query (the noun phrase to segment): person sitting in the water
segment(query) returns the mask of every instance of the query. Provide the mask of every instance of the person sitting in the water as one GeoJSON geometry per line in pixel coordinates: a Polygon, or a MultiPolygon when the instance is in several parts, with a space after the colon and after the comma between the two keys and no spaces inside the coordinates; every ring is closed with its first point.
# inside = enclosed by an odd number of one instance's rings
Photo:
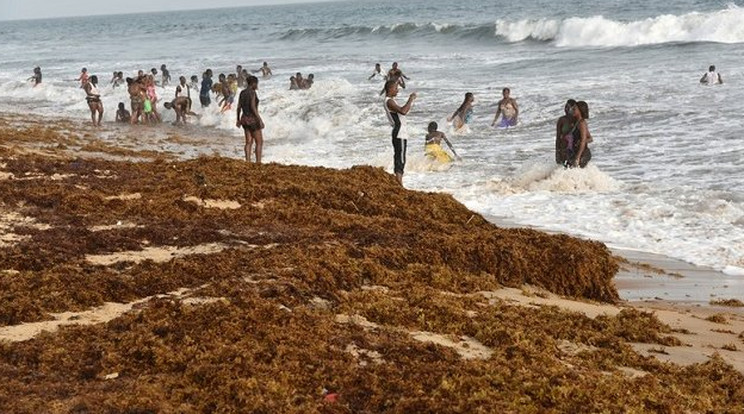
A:
{"type": "Polygon", "coordinates": [[[304,79],[300,87],[301,89],[305,89],[306,90],[311,88],[314,82],[314,76],[313,74],[309,74],[306,79],[304,79]]]}
{"type": "Polygon", "coordinates": [[[116,113],[116,117],[115,121],[118,123],[130,123],[131,121],[131,115],[129,111],[125,109],[125,105],[123,102],[119,102],[118,107],[118,109],[116,113]]]}
{"type": "Polygon", "coordinates": [[[173,125],[184,124],[184,126],[187,122],[186,116],[189,115],[198,117],[199,115],[191,111],[191,107],[192,103],[190,98],[185,96],[178,96],[173,101],[164,103],[164,107],[167,109],[173,109],[176,113],[176,120],[173,125]]]}
{"type": "Polygon", "coordinates": [[[496,126],[500,114],[502,117],[501,121],[498,123],[498,127],[504,128],[514,126],[516,125],[518,120],[519,110],[516,100],[510,97],[510,89],[505,87],[502,91],[503,98],[496,104],[498,108],[491,126],[496,126]]]}
{"type": "Polygon", "coordinates": [[[295,76],[291,76],[290,79],[290,85],[289,90],[296,90],[300,89],[295,76]]]}
{"type": "Polygon", "coordinates": [[[425,154],[428,159],[441,162],[451,162],[452,158],[441,148],[441,142],[443,139],[458,161],[461,160],[454,149],[451,143],[443,132],[438,131],[438,124],[435,122],[430,122],[428,126],[428,132],[425,138],[425,154]]]}
{"type": "Polygon", "coordinates": [[[575,121],[573,117],[573,108],[577,103],[574,99],[569,99],[564,106],[564,115],[559,118],[556,125],[555,158],[557,164],[565,166],[567,163],[573,150],[573,130],[575,127],[575,121]]]}
{"type": "Polygon", "coordinates": [[[472,107],[474,102],[474,95],[470,92],[465,94],[464,101],[456,111],[449,117],[447,119],[448,122],[453,122],[453,127],[458,130],[465,126],[469,122],[472,117],[473,111],[472,107]]]}
{"type": "Polygon", "coordinates": [[[376,63],[372,74],[368,79],[368,80],[372,80],[373,78],[380,77],[384,79],[385,79],[385,77],[382,72],[380,63],[376,63]]]}
{"type": "Polygon", "coordinates": [[[701,84],[711,85],[718,84],[723,84],[721,76],[716,70],[715,65],[710,65],[708,72],[704,73],[700,81],[701,84]]]}

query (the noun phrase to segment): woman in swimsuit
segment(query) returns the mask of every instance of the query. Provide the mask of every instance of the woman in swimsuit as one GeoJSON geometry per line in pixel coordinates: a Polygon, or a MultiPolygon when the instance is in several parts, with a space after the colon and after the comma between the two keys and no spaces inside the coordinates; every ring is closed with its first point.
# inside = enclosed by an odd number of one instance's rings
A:
{"type": "Polygon", "coordinates": [[[577,103],[574,99],[569,99],[564,106],[564,116],[560,117],[557,122],[556,127],[555,156],[556,163],[560,165],[566,165],[569,159],[569,155],[573,150],[573,138],[572,134],[575,123],[573,116],[573,108],[577,103]]]}
{"type": "Polygon", "coordinates": [[[86,93],[86,100],[90,109],[92,121],[94,126],[100,126],[101,120],[104,112],[103,104],[100,98],[100,93],[97,87],[98,79],[96,75],[90,77],[89,81],[85,84],[84,89],[86,93]],[[98,117],[96,121],[96,113],[98,113],[98,117]]]}
{"type": "Polygon", "coordinates": [[[491,126],[496,126],[499,115],[503,115],[501,121],[498,125],[499,127],[504,128],[517,125],[519,110],[516,100],[510,97],[510,89],[505,87],[502,91],[503,98],[498,102],[497,106],[498,108],[491,126]]]}
{"type": "Polygon", "coordinates": [[[474,102],[474,95],[469,92],[465,94],[464,102],[460,106],[446,121],[450,122],[454,121],[453,125],[456,130],[458,130],[465,126],[470,120],[472,116],[473,111],[472,107],[474,102]]]}
{"type": "Polygon", "coordinates": [[[240,93],[237,108],[237,119],[236,126],[244,128],[245,142],[244,148],[246,161],[250,162],[251,158],[253,142],[255,142],[255,149],[256,163],[260,165],[262,158],[263,136],[264,123],[258,111],[259,99],[256,92],[258,88],[258,78],[250,74],[246,82],[248,86],[240,93]]]}
{"type": "Polygon", "coordinates": [[[588,129],[587,120],[589,117],[589,111],[588,104],[583,101],[579,101],[573,108],[573,117],[575,120],[575,127],[572,132],[573,140],[573,158],[568,160],[571,166],[576,167],[584,168],[591,159],[592,155],[588,145],[593,140],[588,129]]]}
{"type": "Polygon", "coordinates": [[[156,92],[154,76],[151,74],[146,76],[146,88],[145,92],[146,96],[144,104],[144,112],[145,112],[147,121],[161,122],[161,119],[157,109],[157,105],[158,99],[156,92]],[[147,101],[150,102],[148,111],[147,101]]]}

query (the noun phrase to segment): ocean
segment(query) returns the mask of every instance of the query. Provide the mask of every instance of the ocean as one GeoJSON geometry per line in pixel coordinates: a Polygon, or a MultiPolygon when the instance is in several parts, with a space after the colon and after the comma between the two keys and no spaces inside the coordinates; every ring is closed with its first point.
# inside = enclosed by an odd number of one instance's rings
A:
{"type": "MultiPolygon", "coordinates": [[[[414,134],[409,143],[405,186],[411,189],[449,193],[470,208],[495,220],[599,240],[610,246],[660,254],[720,270],[733,279],[744,278],[744,149],[742,113],[744,106],[744,8],[734,2],[705,1],[605,0],[567,2],[482,0],[455,2],[439,0],[387,1],[357,1],[25,21],[0,21],[0,111],[90,121],[88,109],[76,79],[83,66],[101,79],[106,122],[113,123],[117,102],[129,102],[125,89],[108,86],[113,71],[124,71],[125,77],[166,63],[175,81],[172,87],[159,90],[161,97],[173,96],[177,76],[198,76],[208,67],[216,73],[232,73],[238,64],[254,70],[267,60],[275,76],[259,83],[260,108],[266,123],[263,161],[343,168],[366,163],[392,171],[391,133],[382,109],[382,80],[367,80],[376,62],[386,70],[395,60],[410,78],[401,98],[414,91],[420,95],[407,119],[414,134]],[[586,169],[564,170],[553,163],[555,124],[568,97],[589,102],[593,160],[586,169]],[[425,127],[436,120],[463,159],[446,169],[432,167],[422,154],[425,127]],[[490,127],[503,87],[509,87],[520,106],[520,124],[507,130],[490,127]],[[445,120],[460,104],[466,92],[475,93],[474,117],[465,132],[454,132],[445,120]],[[308,91],[288,91],[290,75],[314,73],[316,84],[308,91]],[[717,65],[725,84],[703,87],[698,81],[709,65],[717,65]],[[44,84],[34,89],[26,80],[37,65],[43,69],[44,84]]],[[[235,113],[220,114],[216,106],[204,109],[194,106],[202,116],[188,129],[215,135],[214,146],[184,150],[194,156],[203,153],[243,158],[242,131],[234,127],[235,113]]]]}

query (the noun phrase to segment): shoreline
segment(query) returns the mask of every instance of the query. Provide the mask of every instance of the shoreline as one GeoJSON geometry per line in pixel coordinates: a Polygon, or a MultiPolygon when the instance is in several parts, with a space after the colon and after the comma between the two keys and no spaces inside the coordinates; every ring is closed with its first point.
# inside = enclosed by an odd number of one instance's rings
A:
{"type": "MultiPolygon", "coordinates": [[[[352,411],[385,411],[374,403],[403,390],[415,390],[417,404],[396,407],[440,412],[454,401],[472,408],[490,404],[492,412],[513,412],[522,408],[576,410],[575,392],[587,393],[595,411],[631,406],[649,409],[644,401],[661,398],[672,413],[682,406],[679,397],[691,400],[703,411],[710,403],[736,405],[735,389],[744,379],[744,308],[704,306],[702,302],[640,301],[650,285],[657,288],[680,277],[705,277],[705,271],[663,257],[610,249],[599,242],[512,225],[474,213],[449,195],[407,190],[383,169],[363,166],[343,170],[273,164],[257,165],[230,158],[202,156],[186,160],[167,152],[140,153],[111,146],[93,128],[75,133],[35,127],[23,131],[0,125],[0,183],[6,196],[0,206],[0,283],[7,300],[0,302],[0,374],[10,379],[0,390],[0,402],[23,411],[51,400],[68,411],[71,406],[146,407],[158,412],[183,405],[182,387],[194,390],[199,407],[216,398],[233,407],[233,390],[255,381],[248,395],[272,395],[271,399],[245,397],[239,406],[289,413],[299,397],[307,413],[324,404],[322,388],[337,392],[352,411]],[[639,301],[619,299],[622,289],[637,289],[639,301]],[[46,393],[51,386],[75,397],[64,401],[46,393]],[[529,403],[508,403],[514,395],[529,397],[529,403]],[[204,377],[219,378],[217,389],[202,382],[204,377]],[[539,393],[525,384],[545,383],[539,393]],[[725,372],[711,380],[708,371],[725,372]],[[168,395],[165,400],[138,396],[168,395]],[[504,380],[494,387],[494,373],[504,380]],[[705,382],[705,396],[695,388],[705,382]],[[70,372],[62,384],[59,372],[70,372]]],[[[660,295],[675,297],[669,289],[660,295]]]]}

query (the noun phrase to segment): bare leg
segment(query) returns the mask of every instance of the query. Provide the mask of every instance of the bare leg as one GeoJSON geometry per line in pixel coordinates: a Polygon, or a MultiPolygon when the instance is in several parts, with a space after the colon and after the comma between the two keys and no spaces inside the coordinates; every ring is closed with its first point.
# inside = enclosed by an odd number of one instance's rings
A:
{"type": "Polygon", "coordinates": [[[401,173],[396,173],[396,178],[398,182],[402,187],[403,185],[403,174],[401,173]]]}
{"type": "Polygon", "coordinates": [[[103,113],[104,111],[102,102],[99,102],[98,105],[98,117],[97,126],[101,126],[101,122],[103,115],[103,113]]]}
{"type": "Polygon", "coordinates": [[[244,145],[245,157],[246,161],[249,162],[251,161],[251,156],[253,143],[254,139],[252,134],[253,133],[246,129],[244,130],[245,136],[245,147],[244,145]]]}
{"type": "Polygon", "coordinates": [[[253,136],[255,140],[256,146],[255,150],[256,158],[256,163],[261,165],[262,161],[262,156],[263,138],[262,131],[263,130],[259,129],[253,132],[253,136]]]}
{"type": "Polygon", "coordinates": [[[97,107],[92,103],[88,103],[91,114],[92,123],[95,127],[96,123],[96,118],[95,116],[97,107]]]}

